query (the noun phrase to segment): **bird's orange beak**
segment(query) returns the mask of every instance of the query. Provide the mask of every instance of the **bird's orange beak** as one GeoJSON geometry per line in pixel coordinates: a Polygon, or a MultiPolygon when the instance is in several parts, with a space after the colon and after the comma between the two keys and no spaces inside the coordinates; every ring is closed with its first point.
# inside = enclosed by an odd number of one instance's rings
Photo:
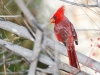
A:
{"type": "Polygon", "coordinates": [[[54,18],[49,19],[51,20],[51,23],[55,23],[55,22],[54,18]]]}

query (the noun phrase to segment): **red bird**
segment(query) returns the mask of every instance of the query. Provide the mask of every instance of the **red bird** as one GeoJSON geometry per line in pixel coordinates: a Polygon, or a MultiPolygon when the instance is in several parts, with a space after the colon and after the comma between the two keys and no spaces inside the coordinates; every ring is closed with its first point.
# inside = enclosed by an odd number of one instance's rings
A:
{"type": "Polygon", "coordinates": [[[78,44],[78,40],[77,35],[72,23],[69,21],[67,17],[65,17],[64,12],[64,8],[66,7],[62,6],[56,11],[56,12],[51,19],[51,23],[52,23],[56,24],[54,26],[54,31],[56,36],[58,40],[59,41],[63,43],[67,48],[68,55],[69,59],[70,65],[79,69],[80,69],[79,63],[77,57],[74,44],[74,41],[77,46],[78,44]]]}

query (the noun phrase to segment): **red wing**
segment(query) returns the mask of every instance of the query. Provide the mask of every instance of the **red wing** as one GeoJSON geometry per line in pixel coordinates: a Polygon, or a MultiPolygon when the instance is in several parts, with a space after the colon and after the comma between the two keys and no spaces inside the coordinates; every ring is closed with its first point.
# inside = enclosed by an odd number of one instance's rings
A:
{"type": "Polygon", "coordinates": [[[72,34],[76,45],[78,45],[78,40],[76,31],[75,30],[73,26],[72,28],[72,34]]]}
{"type": "Polygon", "coordinates": [[[59,42],[63,42],[62,41],[60,34],[56,34],[56,36],[59,42]]]}
{"type": "Polygon", "coordinates": [[[75,41],[75,44],[78,45],[78,41],[77,34],[74,28],[74,31],[71,33],[73,33],[73,37],[75,41]]]}
{"type": "Polygon", "coordinates": [[[72,23],[69,21],[70,22],[72,34],[76,45],[78,45],[78,41],[77,34],[72,23]]]}

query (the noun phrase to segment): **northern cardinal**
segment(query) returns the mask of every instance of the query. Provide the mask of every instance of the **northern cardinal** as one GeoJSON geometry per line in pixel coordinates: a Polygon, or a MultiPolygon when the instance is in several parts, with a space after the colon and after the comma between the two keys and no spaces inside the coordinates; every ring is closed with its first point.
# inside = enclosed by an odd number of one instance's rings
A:
{"type": "Polygon", "coordinates": [[[77,57],[74,44],[74,41],[76,45],[78,45],[78,41],[77,34],[74,28],[72,23],[69,21],[67,17],[66,18],[64,14],[65,6],[61,6],[56,12],[51,19],[51,23],[54,23],[54,30],[56,37],[58,40],[59,41],[61,42],[66,46],[68,54],[69,60],[70,65],[79,69],[80,69],[79,63],[77,57]]]}

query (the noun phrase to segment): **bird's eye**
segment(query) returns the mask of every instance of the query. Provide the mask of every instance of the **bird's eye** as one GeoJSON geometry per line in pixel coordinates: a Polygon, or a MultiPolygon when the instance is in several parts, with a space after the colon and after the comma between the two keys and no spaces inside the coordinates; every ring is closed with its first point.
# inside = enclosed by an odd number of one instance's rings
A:
{"type": "Polygon", "coordinates": [[[53,17],[56,21],[57,17],[56,16],[53,17]]]}

